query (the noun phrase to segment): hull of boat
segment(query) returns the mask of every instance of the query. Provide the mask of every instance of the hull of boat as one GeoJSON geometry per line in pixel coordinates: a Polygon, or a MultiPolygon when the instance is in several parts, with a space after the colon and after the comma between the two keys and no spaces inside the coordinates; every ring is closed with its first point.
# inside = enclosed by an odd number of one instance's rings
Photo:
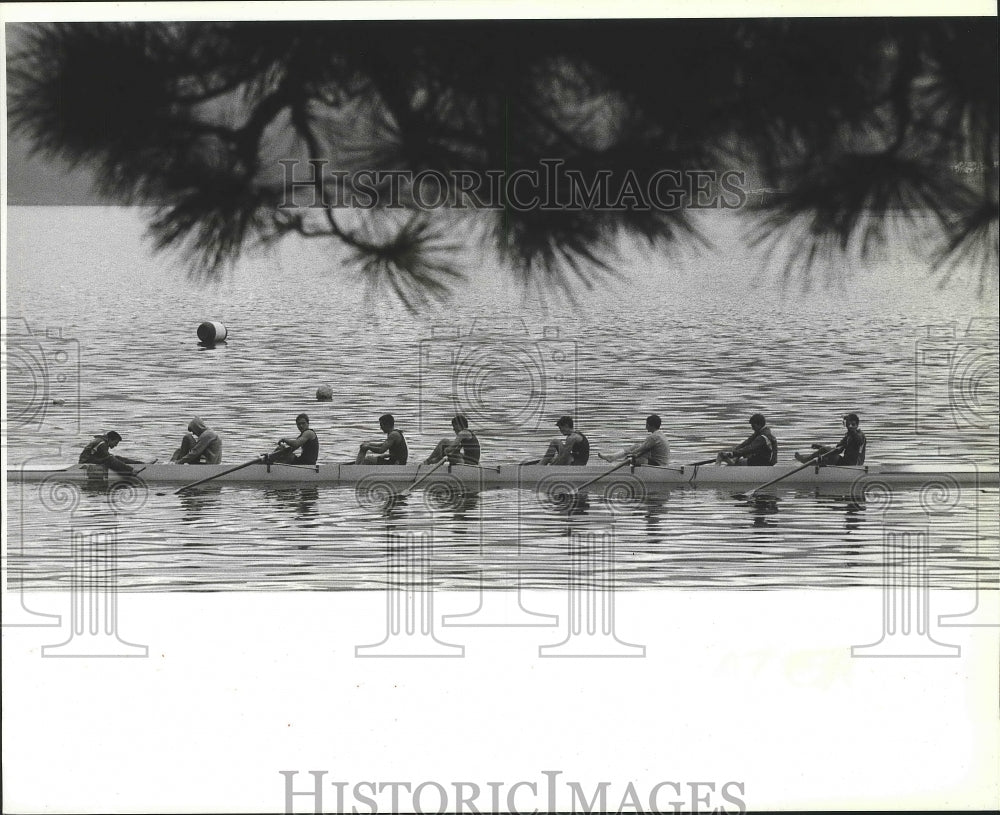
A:
{"type": "Polygon", "coordinates": [[[593,488],[604,490],[609,484],[626,482],[665,487],[732,486],[753,488],[783,476],[781,484],[792,487],[838,485],[849,487],[857,482],[883,482],[894,487],[951,484],[988,487],[1000,485],[1000,471],[966,463],[945,468],[923,465],[873,464],[861,467],[801,467],[792,464],[769,467],[690,466],[621,468],[611,472],[612,466],[563,467],[504,465],[490,467],[456,466],[435,468],[431,465],[378,466],[337,464],[299,466],[254,464],[227,473],[234,465],[200,465],[150,464],[137,475],[120,474],[94,465],[77,465],[62,469],[32,467],[8,468],[8,482],[78,482],[95,484],[128,481],[180,486],[212,477],[211,483],[289,486],[329,485],[352,485],[373,488],[380,483],[404,488],[421,478],[418,488],[431,484],[447,483],[473,489],[504,487],[533,489],[563,486],[578,488],[599,477],[593,488]]]}

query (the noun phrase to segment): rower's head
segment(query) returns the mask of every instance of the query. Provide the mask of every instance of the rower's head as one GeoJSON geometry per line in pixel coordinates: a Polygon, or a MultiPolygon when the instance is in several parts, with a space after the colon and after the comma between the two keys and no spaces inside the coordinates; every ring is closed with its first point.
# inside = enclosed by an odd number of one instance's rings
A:
{"type": "Polygon", "coordinates": [[[843,418],[844,425],[847,427],[858,427],[860,423],[860,419],[857,413],[847,413],[843,418]]]}
{"type": "Polygon", "coordinates": [[[309,419],[308,415],[304,413],[300,413],[296,418],[296,424],[297,428],[301,431],[308,429],[309,425],[309,419]]]}
{"type": "Polygon", "coordinates": [[[661,418],[655,414],[650,414],[646,420],[646,429],[650,432],[657,430],[661,427],[661,418]]]}
{"type": "Polygon", "coordinates": [[[564,435],[568,435],[573,431],[574,423],[573,418],[567,415],[564,415],[557,420],[556,424],[559,429],[564,435]]]}
{"type": "Polygon", "coordinates": [[[755,413],[750,417],[749,422],[751,426],[754,430],[761,430],[766,424],[766,419],[764,415],[760,413],[755,413]]]}
{"type": "Polygon", "coordinates": [[[379,425],[382,430],[387,433],[394,429],[394,415],[386,413],[379,417],[379,425]]]}
{"type": "Polygon", "coordinates": [[[203,420],[198,417],[194,417],[189,423],[187,430],[195,435],[199,435],[207,429],[207,426],[203,420]]]}
{"type": "Polygon", "coordinates": [[[120,434],[113,430],[106,432],[104,437],[107,442],[109,447],[112,448],[116,447],[122,440],[120,434]]]}
{"type": "Polygon", "coordinates": [[[452,426],[456,433],[469,428],[469,422],[467,417],[461,414],[456,414],[451,421],[452,426]]]}

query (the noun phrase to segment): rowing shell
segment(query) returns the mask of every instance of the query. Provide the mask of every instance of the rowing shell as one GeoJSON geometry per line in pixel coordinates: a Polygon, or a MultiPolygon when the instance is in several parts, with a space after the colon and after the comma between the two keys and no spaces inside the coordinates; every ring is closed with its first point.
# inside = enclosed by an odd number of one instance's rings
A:
{"type": "MultiPolygon", "coordinates": [[[[960,463],[951,466],[884,464],[872,464],[864,466],[814,466],[800,469],[801,465],[791,464],[766,467],[691,465],[672,467],[641,466],[621,468],[595,484],[600,488],[616,481],[636,479],[649,486],[754,486],[786,476],[781,483],[799,487],[835,485],[850,486],[859,480],[911,487],[944,483],[990,488],[1000,485],[1000,470],[995,466],[960,463]]],[[[369,465],[326,464],[305,466],[254,464],[224,475],[229,465],[150,464],[137,475],[115,473],[97,465],[76,465],[60,469],[27,466],[8,468],[8,482],[30,482],[51,481],[95,483],[138,480],[156,484],[185,484],[219,475],[212,483],[301,486],[316,485],[350,485],[382,483],[405,486],[428,473],[434,465],[373,466],[369,465]]],[[[425,485],[444,482],[473,489],[500,487],[537,489],[541,485],[555,483],[578,487],[609,471],[611,467],[520,465],[479,466],[457,465],[439,468],[421,483],[425,485]]]]}

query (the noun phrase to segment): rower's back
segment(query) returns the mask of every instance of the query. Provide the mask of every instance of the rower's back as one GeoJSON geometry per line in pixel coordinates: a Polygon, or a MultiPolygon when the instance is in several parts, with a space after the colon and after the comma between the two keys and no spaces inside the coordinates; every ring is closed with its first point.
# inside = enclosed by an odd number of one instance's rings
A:
{"type": "Polygon", "coordinates": [[[310,435],[302,445],[300,454],[295,463],[305,465],[313,465],[317,464],[319,455],[319,444],[317,434],[309,428],[310,435]]]}
{"type": "Polygon", "coordinates": [[[651,430],[645,444],[649,445],[647,464],[654,466],[667,466],[669,463],[669,444],[666,438],[658,428],[651,430]]]}
{"type": "Polygon", "coordinates": [[[857,426],[849,428],[841,443],[844,447],[840,463],[844,465],[853,465],[855,466],[864,464],[866,453],[866,436],[857,426]]]}
{"type": "Polygon", "coordinates": [[[457,435],[462,456],[465,463],[470,464],[479,464],[481,456],[481,446],[477,436],[470,429],[466,428],[460,431],[457,435]]]}
{"type": "Polygon", "coordinates": [[[392,465],[398,465],[406,464],[408,459],[408,448],[403,435],[399,429],[393,429],[388,432],[387,436],[388,448],[386,458],[386,463],[392,465]]]}
{"type": "Polygon", "coordinates": [[[581,431],[574,430],[571,437],[569,464],[573,466],[582,466],[587,464],[589,460],[590,450],[589,440],[581,431]]]}

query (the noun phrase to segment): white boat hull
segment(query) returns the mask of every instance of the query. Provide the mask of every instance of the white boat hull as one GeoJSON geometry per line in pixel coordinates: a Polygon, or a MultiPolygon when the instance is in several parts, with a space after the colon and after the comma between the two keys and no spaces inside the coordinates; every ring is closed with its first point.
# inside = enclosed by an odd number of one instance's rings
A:
{"type": "Polygon", "coordinates": [[[121,474],[93,465],[76,465],[62,469],[27,466],[8,468],[8,482],[37,482],[46,481],[99,483],[138,480],[146,483],[183,485],[217,476],[210,483],[301,486],[318,485],[395,485],[404,488],[420,478],[419,488],[436,483],[447,483],[473,489],[498,488],[537,488],[549,485],[581,486],[605,473],[593,487],[604,490],[612,482],[639,482],[648,486],[678,487],[721,486],[755,487],[786,475],[781,484],[793,487],[840,485],[848,487],[860,481],[883,482],[891,486],[919,486],[937,484],[990,487],[1000,484],[999,469],[965,463],[953,466],[871,464],[863,467],[805,467],[790,464],[767,467],[717,466],[626,467],[610,472],[613,465],[569,467],[503,465],[495,466],[442,466],[431,472],[433,465],[380,466],[337,464],[301,466],[253,464],[226,474],[234,465],[198,465],[152,464],[136,475],[121,474]]]}

